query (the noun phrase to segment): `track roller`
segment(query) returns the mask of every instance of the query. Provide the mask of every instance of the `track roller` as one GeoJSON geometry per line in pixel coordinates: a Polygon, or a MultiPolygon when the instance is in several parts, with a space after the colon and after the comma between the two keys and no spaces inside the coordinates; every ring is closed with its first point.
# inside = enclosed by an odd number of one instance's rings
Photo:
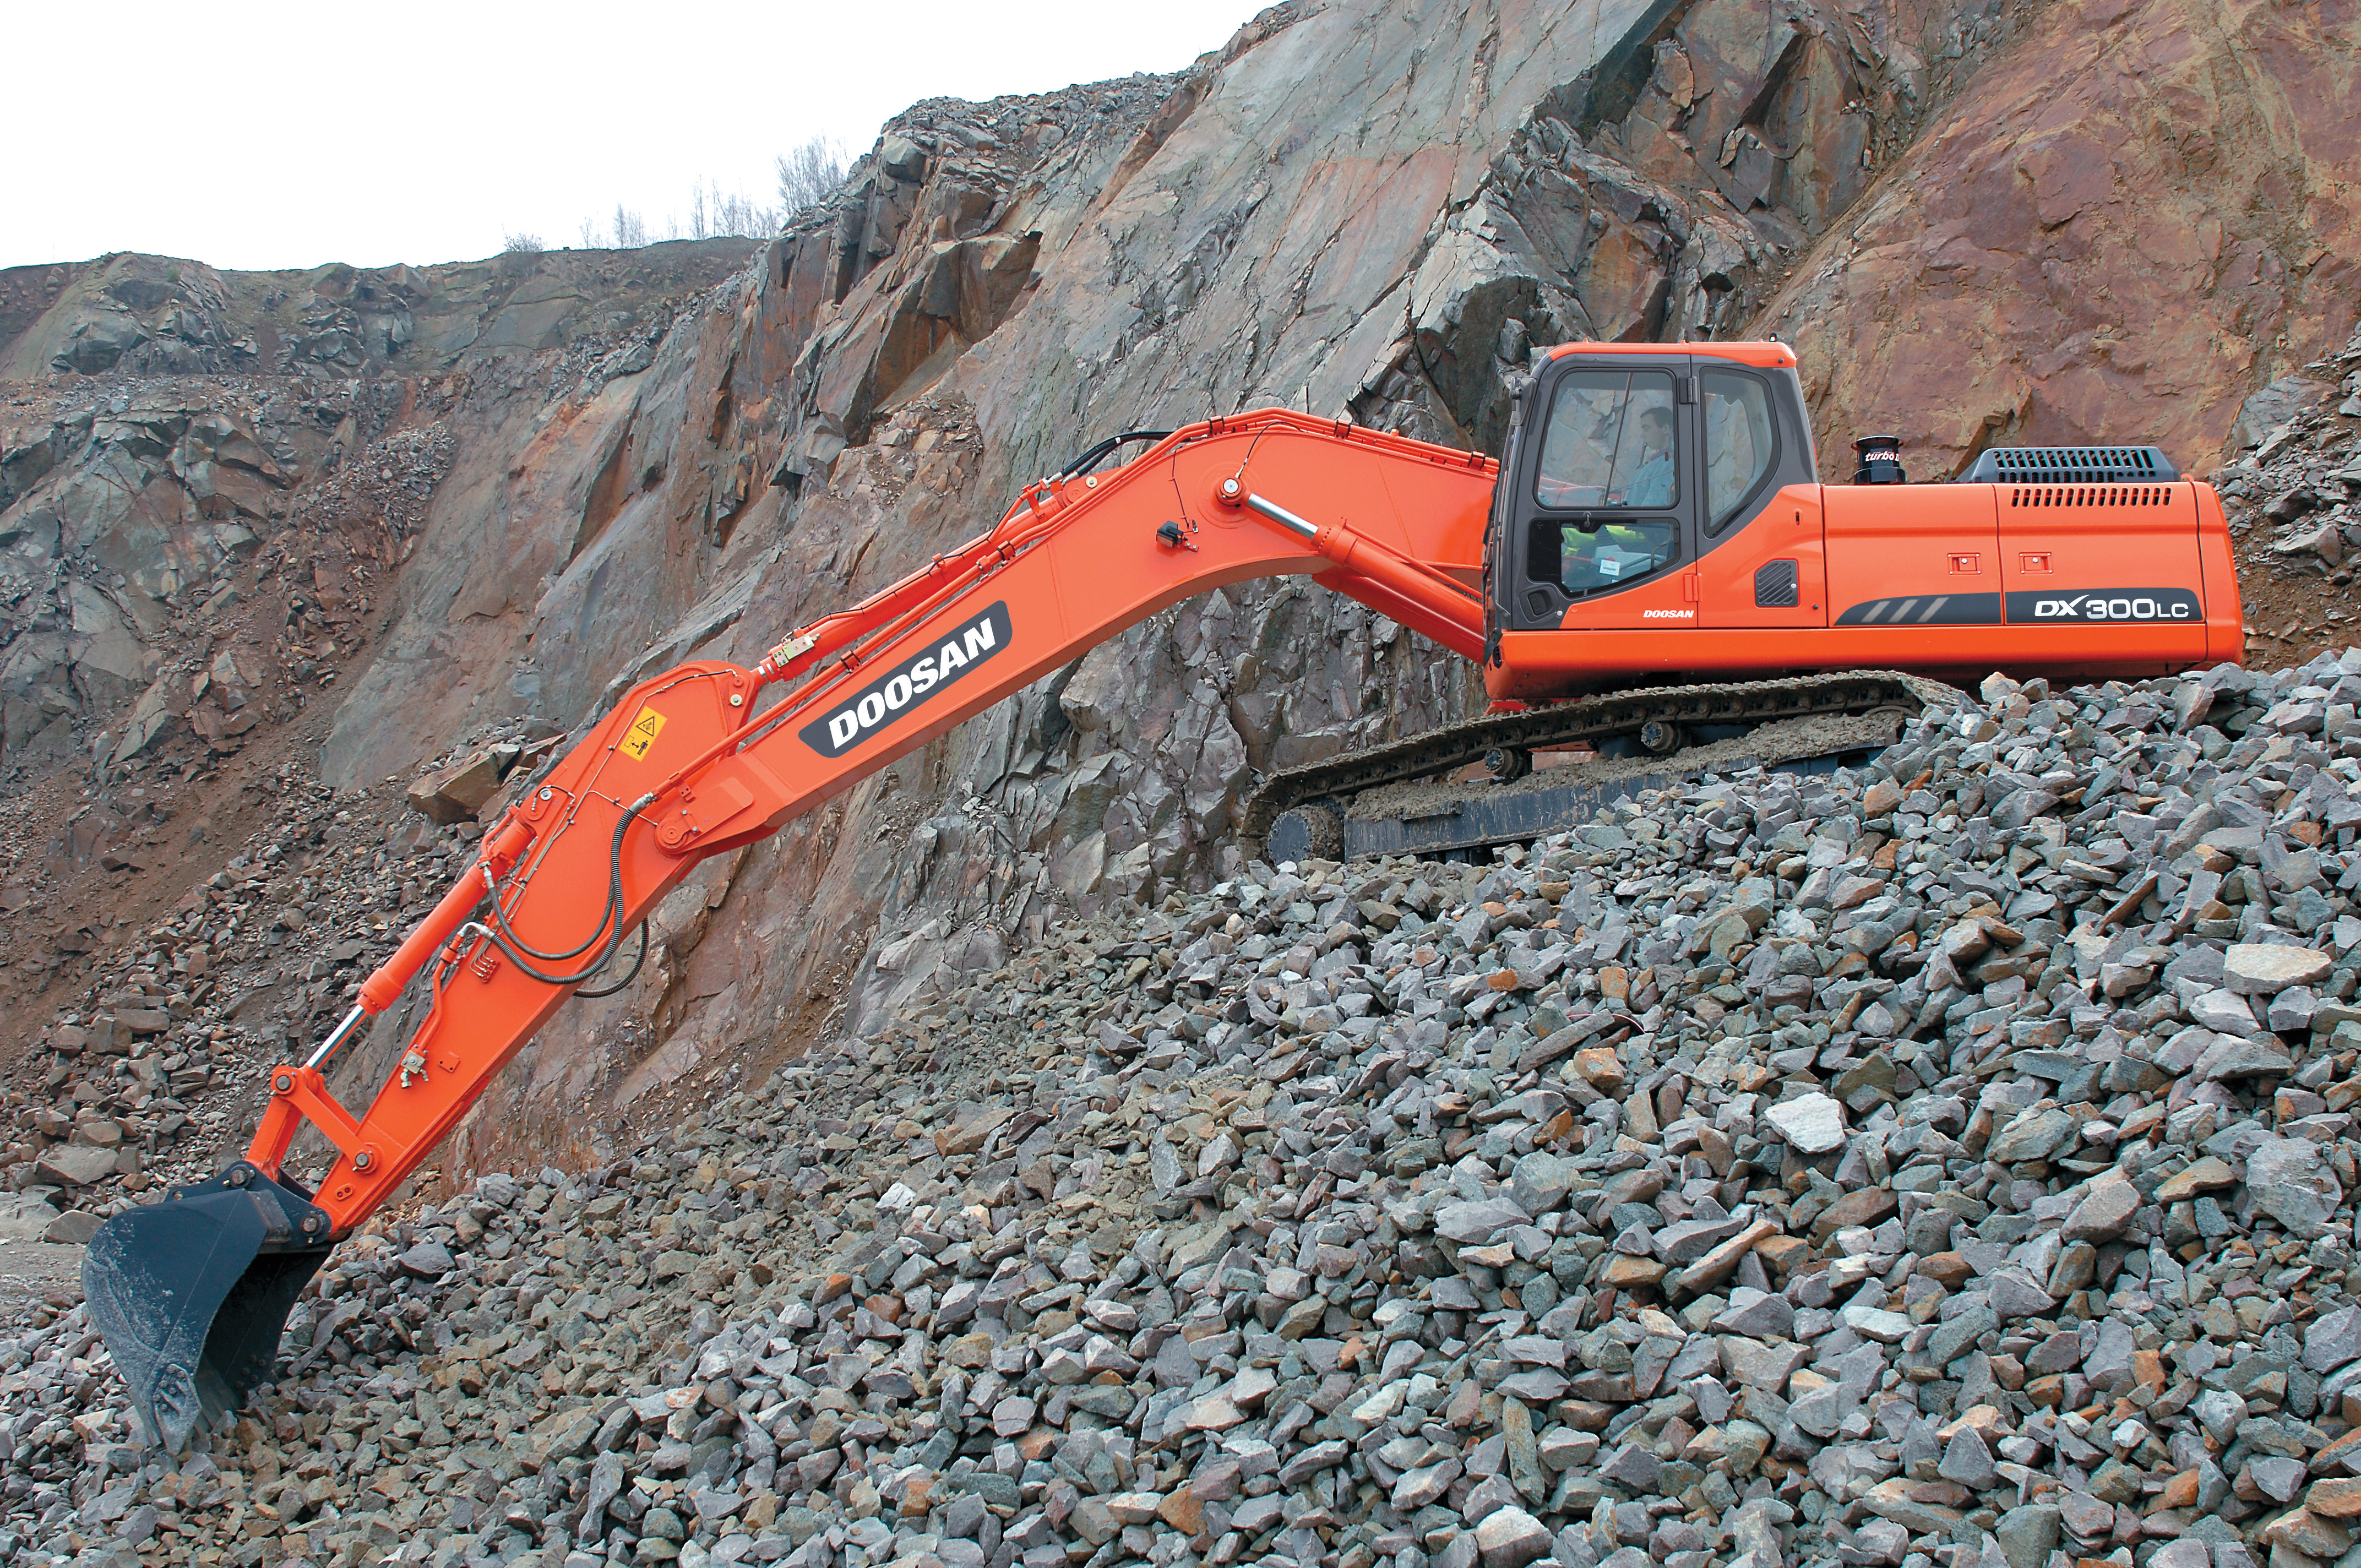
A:
{"type": "Polygon", "coordinates": [[[1532,752],[1528,749],[1510,747],[1494,747],[1486,751],[1484,761],[1490,776],[1497,782],[1506,783],[1527,776],[1533,769],[1532,752]]]}
{"type": "Polygon", "coordinates": [[[1274,821],[1266,837],[1266,854],[1272,863],[1310,859],[1340,860],[1345,838],[1342,813],[1329,802],[1303,802],[1286,810],[1274,821]]]}

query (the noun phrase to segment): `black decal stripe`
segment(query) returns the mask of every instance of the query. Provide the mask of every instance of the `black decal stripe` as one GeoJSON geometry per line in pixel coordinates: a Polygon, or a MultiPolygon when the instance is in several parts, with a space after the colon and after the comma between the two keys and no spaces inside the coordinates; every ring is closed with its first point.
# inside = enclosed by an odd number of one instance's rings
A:
{"type": "Polygon", "coordinates": [[[2000,624],[2002,620],[2001,595],[1994,593],[1916,597],[1901,599],[1885,598],[1856,604],[1840,613],[1836,623],[1840,626],[2000,624]]]}

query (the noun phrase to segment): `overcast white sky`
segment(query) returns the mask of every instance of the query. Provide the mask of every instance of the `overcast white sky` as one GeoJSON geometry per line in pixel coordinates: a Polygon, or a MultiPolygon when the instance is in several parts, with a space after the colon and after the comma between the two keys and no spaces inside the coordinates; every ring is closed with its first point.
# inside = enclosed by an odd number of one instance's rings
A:
{"type": "Polygon", "coordinates": [[[1009,6],[949,0],[842,5],[676,0],[653,5],[413,3],[390,6],[237,3],[210,8],[117,0],[99,17],[74,5],[16,6],[6,26],[9,201],[0,206],[0,268],[141,250],[244,269],[447,261],[493,254],[508,231],[532,231],[553,247],[576,244],[581,219],[631,207],[661,236],[669,214],[686,225],[691,183],[703,179],[775,203],[773,157],[818,134],[865,152],[884,119],[924,96],[984,98],[1187,65],[1262,8],[1257,0],[1160,5],[1104,0],[1029,0],[1009,6]]]}

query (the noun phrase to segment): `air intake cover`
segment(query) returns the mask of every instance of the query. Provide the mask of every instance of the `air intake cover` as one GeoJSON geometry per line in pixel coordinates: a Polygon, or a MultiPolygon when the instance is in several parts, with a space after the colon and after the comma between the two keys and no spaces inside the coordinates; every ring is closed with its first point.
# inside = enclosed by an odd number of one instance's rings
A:
{"type": "Polygon", "coordinates": [[[1759,608],[1795,608],[1799,599],[1799,579],[1797,560],[1781,559],[1764,563],[1754,575],[1755,605],[1759,608]]]}
{"type": "Polygon", "coordinates": [[[1967,483],[2063,484],[2172,482],[2180,478],[2176,467],[2158,447],[2076,446],[2049,448],[1989,449],[1980,455],[1960,481],[1967,483]]]}

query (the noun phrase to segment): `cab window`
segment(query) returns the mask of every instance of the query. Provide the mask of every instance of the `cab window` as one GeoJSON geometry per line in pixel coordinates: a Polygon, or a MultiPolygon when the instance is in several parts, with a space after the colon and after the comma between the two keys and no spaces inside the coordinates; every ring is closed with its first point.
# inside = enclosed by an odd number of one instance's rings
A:
{"type": "Polygon", "coordinates": [[[1719,535],[1734,520],[1773,466],[1775,438],[1767,388],[1756,378],[1733,371],[1708,369],[1702,378],[1708,535],[1719,535]]]}
{"type": "Polygon", "coordinates": [[[1583,370],[1563,376],[1552,401],[1539,467],[1536,499],[1541,505],[1555,509],[1668,508],[1678,502],[1674,382],[1668,371],[1583,370]]]}
{"type": "Polygon", "coordinates": [[[1555,584],[1568,597],[1578,598],[1629,586],[1673,564],[1678,557],[1677,520],[1664,517],[1616,517],[1580,526],[1552,518],[1536,518],[1531,524],[1527,559],[1532,578],[1555,584]]]}

